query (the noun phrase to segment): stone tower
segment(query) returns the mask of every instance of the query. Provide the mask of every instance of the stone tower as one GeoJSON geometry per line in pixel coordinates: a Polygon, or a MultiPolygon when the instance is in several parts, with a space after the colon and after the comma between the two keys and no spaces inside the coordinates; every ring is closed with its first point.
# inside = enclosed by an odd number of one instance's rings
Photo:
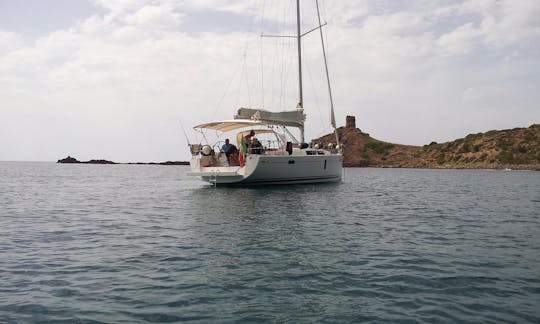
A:
{"type": "Polygon", "coordinates": [[[346,116],[346,128],[351,128],[355,129],[356,127],[355,116],[346,116]]]}

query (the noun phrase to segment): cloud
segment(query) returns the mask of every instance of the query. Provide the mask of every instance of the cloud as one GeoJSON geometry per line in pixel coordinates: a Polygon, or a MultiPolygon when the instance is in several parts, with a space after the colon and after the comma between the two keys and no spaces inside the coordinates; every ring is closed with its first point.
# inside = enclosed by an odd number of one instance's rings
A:
{"type": "Polygon", "coordinates": [[[0,30],[0,55],[4,55],[22,46],[23,42],[20,36],[21,35],[15,34],[17,33],[8,32],[0,30]]]}
{"type": "Polygon", "coordinates": [[[172,7],[168,6],[161,6],[149,5],[141,8],[134,13],[127,15],[124,19],[127,25],[135,25],[144,28],[157,28],[161,30],[166,29],[173,29],[179,27],[182,21],[181,19],[183,15],[174,11],[172,7]]]}

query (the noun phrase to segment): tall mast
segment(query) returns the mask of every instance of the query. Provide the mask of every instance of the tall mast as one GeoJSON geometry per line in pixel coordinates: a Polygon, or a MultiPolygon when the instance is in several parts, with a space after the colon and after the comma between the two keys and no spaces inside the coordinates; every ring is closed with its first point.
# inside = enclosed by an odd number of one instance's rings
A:
{"type": "MultiPolygon", "coordinates": [[[[297,105],[297,109],[303,111],[303,95],[302,74],[302,62],[301,53],[302,55],[301,46],[301,39],[302,35],[301,34],[300,11],[300,0],[296,0],[297,14],[297,39],[298,61],[298,69],[299,91],[299,101],[297,105]]],[[[300,129],[300,142],[304,144],[304,128],[303,125],[300,129]]]]}

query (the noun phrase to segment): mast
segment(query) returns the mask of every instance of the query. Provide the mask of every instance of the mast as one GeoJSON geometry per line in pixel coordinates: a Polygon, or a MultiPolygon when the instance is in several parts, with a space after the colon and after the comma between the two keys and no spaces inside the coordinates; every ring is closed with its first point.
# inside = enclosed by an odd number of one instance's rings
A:
{"type": "MultiPolygon", "coordinates": [[[[303,95],[302,72],[302,62],[301,39],[302,35],[301,35],[300,12],[300,0],[296,0],[297,18],[297,39],[298,61],[298,69],[299,91],[299,100],[297,106],[297,110],[303,111],[303,95]]],[[[300,139],[301,143],[304,143],[304,129],[303,125],[300,129],[300,139]]]]}

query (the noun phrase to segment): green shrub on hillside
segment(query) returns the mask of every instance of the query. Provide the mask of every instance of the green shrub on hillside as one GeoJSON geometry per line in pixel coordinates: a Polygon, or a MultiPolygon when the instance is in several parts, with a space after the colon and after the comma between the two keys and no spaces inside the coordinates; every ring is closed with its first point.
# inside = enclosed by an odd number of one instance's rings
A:
{"type": "Polygon", "coordinates": [[[438,164],[441,165],[445,163],[446,162],[445,157],[445,153],[441,153],[438,158],[437,161],[438,164]]]}
{"type": "Polygon", "coordinates": [[[389,143],[375,142],[367,142],[363,145],[368,148],[379,154],[386,155],[388,155],[388,150],[393,148],[395,146],[394,145],[389,143]]]}
{"type": "Polygon", "coordinates": [[[504,164],[513,164],[515,161],[514,157],[512,153],[507,151],[501,151],[496,157],[498,161],[504,164]]]}
{"type": "Polygon", "coordinates": [[[530,142],[532,142],[536,140],[537,139],[536,135],[532,132],[528,130],[528,131],[525,132],[525,136],[524,137],[525,141],[530,142]]]}
{"type": "Polygon", "coordinates": [[[433,148],[437,145],[437,142],[433,141],[429,144],[427,144],[423,146],[424,151],[426,152],[430,152],[432,149],[433,148]]]}
{"type": "Polygon", "coordinates": [[[507,139],[498,139],[496,142],[496,146],[504,151],[508,150],[513,144],[511,140],[507,139]]]}
{"type": "Polygon", "coordinates": [[[470,140],[477,139],[477,138],[482,136],[484,134],[482,133],[479,133],[475,134],[468,134],[465,138],[465,139],[470,140]]]}
{"type": "Polygon", "coordinates": [[[469,142],[464,142],[462,146],[459,151],[459,153],[467,153],[471,152],[471,146],[469,142]]]}
{"type": "Polygon", "coordinates": [[[527,153],[528,149],[527,151],[527,148],[521,145],[519,145],[516,147],[516,151],[519,153],[523,153],[521,154],[527,153]]]}

